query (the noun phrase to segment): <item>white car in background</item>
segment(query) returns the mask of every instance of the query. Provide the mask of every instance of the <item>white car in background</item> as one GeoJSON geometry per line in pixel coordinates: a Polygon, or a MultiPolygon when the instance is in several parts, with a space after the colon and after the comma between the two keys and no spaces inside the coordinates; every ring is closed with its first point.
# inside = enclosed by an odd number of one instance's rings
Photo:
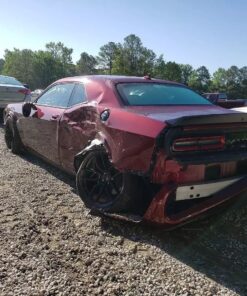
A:
{"type": "Polygon", "coordinates": [[[32,100],[34,100],[36,98],[40,95],[41,95],[41,94],[43,91],[43,89],[35,89],[35,90],[31,92],[32,100]]]}
{"type": "Polygon", "coordinates": [[[13,77],[8,76],[0,75],[0,109],[4,109],[7,105],[11,103],[15,103],[27,101],[31,101],[31,94],[30,90],[23,85],[23,84],[13,77]]]}

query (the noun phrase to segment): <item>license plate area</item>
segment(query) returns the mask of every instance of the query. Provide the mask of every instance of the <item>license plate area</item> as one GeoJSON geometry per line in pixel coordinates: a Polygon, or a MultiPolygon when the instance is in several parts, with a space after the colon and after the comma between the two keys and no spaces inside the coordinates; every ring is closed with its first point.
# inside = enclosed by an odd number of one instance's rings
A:
{"type": "Polygon", "coordinates": [[[208,197],[218,192],[227,187],[240,180],[243,177],[239,177],[237,178],[225,179],[220,181],[203,183],[204,184],[195,184],[183,186],[179,186],[176,191],[176,201],[187,200],[208,197]]]}

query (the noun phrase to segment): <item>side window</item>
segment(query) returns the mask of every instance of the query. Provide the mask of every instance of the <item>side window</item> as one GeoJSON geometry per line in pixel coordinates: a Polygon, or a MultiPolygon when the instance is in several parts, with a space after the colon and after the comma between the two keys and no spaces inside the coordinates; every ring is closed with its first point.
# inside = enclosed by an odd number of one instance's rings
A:
{"type": "Polygon", "coordinates": [[[62,83],[64,84],[59,84],[52,87],[42,95],[38,98],[37,104],[42,105],[65,108],[68,107],[68,104],[74,87],[74,83],[62,83]]]}
{"type": "Polygon", "coordinates": [[[74,90],[69,103],[69,107],[76,105],[83,102],[86,102],[87,100],[84,86],[81,84],[77,83],[75,86],[74,90]]]}

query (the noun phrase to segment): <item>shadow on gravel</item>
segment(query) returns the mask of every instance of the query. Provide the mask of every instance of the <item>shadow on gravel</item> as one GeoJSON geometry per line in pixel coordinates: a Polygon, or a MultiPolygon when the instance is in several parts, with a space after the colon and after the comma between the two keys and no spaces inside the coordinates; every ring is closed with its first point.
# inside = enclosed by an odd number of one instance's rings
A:
{"type": "MultiPolygon", "coordinates": [[[[53,176],[69,185],[72,189],[73,192],[76,192],[75,179],[74,177],[59,169],[51,165],[50,165],[41,159],[32,154],[28,152],[18,156],[25,160],[35,165],[40,167],[45,170],[49,173],[53,175],[53,176]]],[[[3,123],[0,122],[0,129],[4,129],[4,127],[3,123]]]]}
{"type": "MultiPolygon", "coordinates": [[[[138,243],[143,243],[153,245],[194,269],[210,278],[216,282],[242,295],[247,295],[247,241],[246,237],[247,233],[247,203],[246,199],[243,195],[238,201],[225,210],[206,219],[189,224],[181,228],[169,232],[149,226],[129,224],[127,230],[123,222],[113,221],[108,218],[102,218],[102,228],[113,235],[122,236],[137,243],[137,253],[138,251],[138,243]]],[[[218,291],[212,291],[213,296],[218,291]]]]}
{"type": "Polygon", "coordinates": [[[75,177],[70,175],[67,173],[58,168],[55,167],[47,163],[41,159],[34,155],[28,152],[29,153],[24,153],[23,155],[19,155],[21,158],[33,164],[34,165],[38,166],[54,176],[56,178],[67,184],[71,187],[71,191],[77,194],[75,181],[75,177]]]}

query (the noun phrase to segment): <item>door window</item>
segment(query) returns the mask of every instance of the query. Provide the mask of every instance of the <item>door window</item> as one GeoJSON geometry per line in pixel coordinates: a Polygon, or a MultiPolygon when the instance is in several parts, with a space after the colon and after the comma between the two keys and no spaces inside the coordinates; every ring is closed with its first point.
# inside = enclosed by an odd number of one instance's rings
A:
{"type": "Polygon", "coordinates": [[[74,90],[69,103],[69,107],[71,107],[73,106],[87,101],[85,90],[84,86],[81,84],[77,83],[75,86],[74,90]]]}
{"type": "Polygon", "coordinates": [[[45,105],[54,107],[67,108],[74,87],[74,83],[61,83],[63,84],[58,84],[54,86],[47,90],[44,94],[40,96],[37,102],[38,105],[45,105]]]}

